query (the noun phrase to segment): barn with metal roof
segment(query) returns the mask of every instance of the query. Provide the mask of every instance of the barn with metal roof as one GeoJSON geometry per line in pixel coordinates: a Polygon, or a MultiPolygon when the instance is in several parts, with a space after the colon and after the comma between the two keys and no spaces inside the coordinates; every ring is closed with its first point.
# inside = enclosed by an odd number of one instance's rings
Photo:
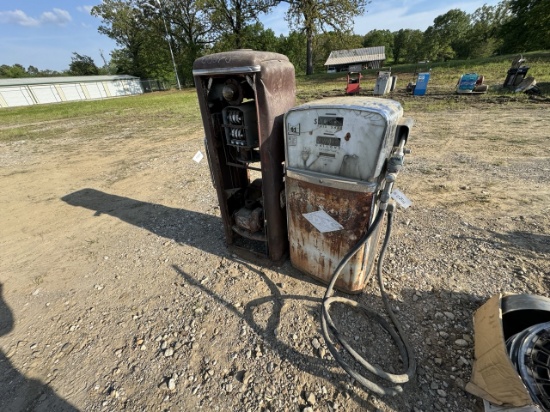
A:
{"type": "Polygon", "coordinates": [[[0,79],[0,107],[11,107],[64,102],[100,99],[142,94],[143,90],[139,78],[127,75],[106,75],[102,76],[80,76],[29,78],[0,79]]]}
{"type": "Polygon", "coordinates": [[[329,56],[324,65],[327,67],[327,72],[348,71],[359,71],[363,68],[371,68],[376,69],[382,67],[385,57],[385,46],[376,46],[378,47],[373,47],[345,50],[332,51],[329,56]]]}

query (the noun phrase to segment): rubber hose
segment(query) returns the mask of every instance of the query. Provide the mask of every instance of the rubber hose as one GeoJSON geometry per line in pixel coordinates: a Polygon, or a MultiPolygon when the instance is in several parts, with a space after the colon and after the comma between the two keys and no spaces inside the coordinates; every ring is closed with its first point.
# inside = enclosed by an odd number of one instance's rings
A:
{"type": "Polygon", "coordinates": [[[377,312],[359,304],[355,301],[341,297],[333,297],[334,286],[344,267],[357,252],[373,235],[383,219],[385,211],[380,210],[371,226],[354,247],[346,254],[337,267],[328,286],[323,299],[321,315],[322,332],[330,352],[335,359],[349,375],[366,388],[380,395],[395,395],[403,392],[403,388],[399,385],[384,387],[368,379],[355,370],[345,361],[336,348],[329,333],[329,329],[336,339],[356,361],[372,373],[394,384],[400,384],[408,382],[415,375],[416,364],[411,346],[408,341],[401,325],[394,314],[384,289],[382,275],[383,259],[390,239],[393,216],[393,205],[388,210],[388,220],[387,227],[377,266],[378,280],[384,305],[395,328],[377,312]],[[373,318],[390,334],[397,346],[406,369],[405,373],[397,375],[389,373],[371,364],[357,353],[339,332],[329,314],[330,306],[334,303],[341,303],[349,305],[356,311],[373,318]]]}

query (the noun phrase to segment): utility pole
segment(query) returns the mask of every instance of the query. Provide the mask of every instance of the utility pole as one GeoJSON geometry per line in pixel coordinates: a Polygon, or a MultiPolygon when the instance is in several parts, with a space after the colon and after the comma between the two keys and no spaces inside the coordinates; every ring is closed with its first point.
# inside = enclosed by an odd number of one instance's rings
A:
{"type": "Polygon", "coordinates": [[[177,68],[173,52],[171,42],[172,44],[172,37],[168,29],[167,23],[165,17],[162,5],[160,0],[156,0],[157,4],[159,5],[159,9],[164,25],[168,43],[171,57],[176,78],[178,90],[181,90],[181,86],[179,78],[177,71],[177,68]]]}

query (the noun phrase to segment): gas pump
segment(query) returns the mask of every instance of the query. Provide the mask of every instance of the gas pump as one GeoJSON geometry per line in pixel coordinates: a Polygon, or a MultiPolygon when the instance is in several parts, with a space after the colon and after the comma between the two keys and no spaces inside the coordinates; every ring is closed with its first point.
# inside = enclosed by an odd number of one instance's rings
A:
{"type": "MultiPolygon", "coordinates": [[[[335,97],[312,102],[290,109],[285,117],[286,135],[286,193],[290,258],[293,265],[303,272],[326,283],[345,254],[364,234],[375,219],[380,203],[381,190],[386,180],[386,173],[392,149],[408,136],[410,120],[404,119],[401,106],[397,101],[366,97],[349,98],[335,97]]],[[[340,289],[349,293],[359,293],[364,289],[373,266],[379,230],[345,268],[336,285],[340,289]]]]}
{"type": "Polygon", "coordinates": [[[283,162],[284,158],[283,114],[295,104],[295,85],[294,68],[286,56],[274,53],[245,50],[238,50],[205,56],[194,61],[193,71],[205,133],[205,141],[211,174],[217,192],[227,245],[233,252],[249,259],[259,258],[269,261],[281,261],[287,253],[286,209],[284,202],[283,162]]]}
{"type": "Polygon", "coordinates": [[[407,382],[415,373],[416,366],[412,349],[400,324],[394,315],[384,290],[382,275],[383,258],[391,232],[391,224],[395,205],[390,200],[394,183],[404,161],[405,146],[413,120],[404,118],[402,107],[397,101],[367,97],[337,98],[318,100],[290,109],[285,116],[286,190],[288,229],[291,263],[302,272],[329,285],[323,299],[321,315],[322,332],[330,352],[348,374],[368,389],[380,394],[396,394],[402,391],[400,384],[407,382]],[[362,358],[338,331],[330,316],[330,306],[336,302],[346,304],[378,321],[394,339],[400,351],[405,371],[399,375],[384,371],[362,358]],[[378,262],[378,282],[386,309],[395,329],[379,314],[347,298],[333,296],[335,287],[349,293],[359,293],[365,288],[374,266],[381,224],[386,212],[388,224],[378,262]],[[364,377],[348,364],[336,348],[335,339],[352,357],[370,372],[391,382],[394,386],[384,387],[364,377]]]}

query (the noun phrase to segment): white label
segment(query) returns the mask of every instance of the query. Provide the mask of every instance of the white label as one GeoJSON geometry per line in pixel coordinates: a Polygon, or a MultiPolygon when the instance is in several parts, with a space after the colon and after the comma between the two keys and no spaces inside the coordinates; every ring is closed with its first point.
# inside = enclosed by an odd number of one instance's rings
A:
{"type": "Polygon", "coordinates": [[[204,157],[204,156],[201,151],[198,151],[194,156],[193,158],[192,158],[195,162],[200,163],[200,162],[204,157]]]}
{"type": "Polygon", "coordinates": [[[411,200],[407,198],[405,194],[403,193],[398,189],[394,189],[392,193],[391,194],[391,198],[393,198],[402,208],[406,209],[412,205],[412,204],[411,200]]]}
{"type": "Polygon", "coordinates": [[[322,233],[332,232],[344,229],[342,225],[341,225],[334,219],[324,211],[320,209],[320,211],[309,213],[303,214],[304,217],[318,230],[322,233]]]}

